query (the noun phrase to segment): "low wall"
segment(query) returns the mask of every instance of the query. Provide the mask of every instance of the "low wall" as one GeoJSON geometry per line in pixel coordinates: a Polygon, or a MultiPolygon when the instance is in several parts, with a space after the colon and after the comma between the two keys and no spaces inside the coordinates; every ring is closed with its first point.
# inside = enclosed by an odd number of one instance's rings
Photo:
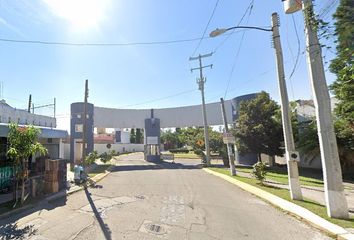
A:
{"type": "Polygon", "coordinates": [[[94,144],[94,150],[98,152],[98,154],[100,154],[104,152],[108,152],[109,151],[114,150],[121,153],[124,152],[143,152],[144,150],[144,144],[111,144],[111,148],[109,149],[107,148],[107,144],[94,144]]]}

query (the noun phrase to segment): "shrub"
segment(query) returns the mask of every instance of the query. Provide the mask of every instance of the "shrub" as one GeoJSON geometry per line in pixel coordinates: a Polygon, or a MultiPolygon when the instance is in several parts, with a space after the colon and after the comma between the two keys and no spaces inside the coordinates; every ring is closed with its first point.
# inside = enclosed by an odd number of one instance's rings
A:
{"type": "Polygon", "coordinates": [[[189,150],[185,148],[178,148],[176,149],[170,149],[169,151],[172,153],[189,153],[189,150]]]}
{"type": "Polygon", "coordinates": [[[200,149],[194,149],[194,153],[199,156],[203,157],[205,155],[203,151],[200,149]]]}
{"type": "Polygon", "coordinates": [[[261,184],[263,184],[267,171],[266,173],[266,168],[265,164],[261,161],[257,162],[257,163],[253,165],[252,175],[258,180],[259,180],[261,184]]]}
{"type": "Polygon", "coordinates": [[[117,156],[119,153],[117,151],[113,150],[111,150],[110,153],[112,157],[115,156],[117,156]]]}
{"type": "Polygon", "coordinates": [[[85,160],[87,165],[93,164],[98,157],[98,155],[97,151],[93,151],[87,155],[85,160]]]}
{"type": "Polygon", "coordinates": [[[105,153],[100,154],[99,157],[102,162],[105,163],[111,160],[112,156],[111,153],[103,152],[105,153]]]}

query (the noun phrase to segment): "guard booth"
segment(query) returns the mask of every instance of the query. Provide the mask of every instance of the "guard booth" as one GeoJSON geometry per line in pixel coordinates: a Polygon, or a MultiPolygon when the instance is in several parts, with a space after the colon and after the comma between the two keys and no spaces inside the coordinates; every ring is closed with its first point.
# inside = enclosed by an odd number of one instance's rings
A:
{"type": "Polygon", "coordinates": [[[160,119],[154,117],[153,108],[151,111],[151,118],[145,119],[145,126],[144,137],[145,145],[144,154],[144,158],[146,161],[155,162],[159,162],[161,161],[160,154],[160,119]]]}

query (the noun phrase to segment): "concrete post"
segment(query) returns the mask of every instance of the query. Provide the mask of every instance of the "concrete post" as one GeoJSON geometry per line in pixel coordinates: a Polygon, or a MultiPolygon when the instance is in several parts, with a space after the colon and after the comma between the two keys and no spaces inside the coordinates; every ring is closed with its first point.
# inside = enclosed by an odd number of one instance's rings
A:
{"type": "MultiPolygon", "coordinates": [[[[232,145],[231,143],[227,143],[228,159],[229,157],[230,173],[233,177],[234,176],[236,175],[236,171],[235,167],[234,158],[232,150],[232,145]]],[[[225,133],[229,133],[228,125],[227,120],[224,103],[224,99],[222,98],[220,98],[221,103],[221,109],[224,126],[224,131],[225,133]]]]}
{"type": "Polygon", "coordinates": [[[305,20],[305,31],[307,50],[306,48],[310,80],[314,99],[314,103],[316,111],[316,116],[320,148],[323,173],[325,196],[328,217],[349,219],[348,207],[344,191],[342,180],[342,173],[339,159],[337,143],[333,124],[329,93],[326,81],[322,59],[321,47],[318,39],[316,26],[312,20],[314,17],[313,5],[311,0],[303,0],[303,12],[305,20]]]}
{"type": "Polygon", "coordinates": [[[301,200],[303,199],[299,180],[298,163],[291,158],[290,154],[295,151],[295,147],[292,130],[288,96],[286,86],[284,70],[283,61],[283,57],[280,38],[279,31],[279,21],[277,13],[272,13],[272,25],[274,46],[276,54],[276,61],[278,72],[278,78],[279,88],[281,100],[281,109],[283,130],[286,152],[286,156],[288,172],[289,187],[291,196],[292,199],[301,200]]]}

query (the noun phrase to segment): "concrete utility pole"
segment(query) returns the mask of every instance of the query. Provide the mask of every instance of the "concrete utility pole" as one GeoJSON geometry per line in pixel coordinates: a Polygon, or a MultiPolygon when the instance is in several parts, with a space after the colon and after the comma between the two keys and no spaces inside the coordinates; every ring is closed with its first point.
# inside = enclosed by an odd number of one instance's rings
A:
{"type": "Polygon", "coordinates": [[[28,113],[32,112],[31,111],[32,99],[32,98],[31,94],[29,95],[28,108],[28,113]]]}
{"type": "Polygon", "coordinates": [[[210,166],[210,155],[209,138],[208,127],[206,111],[205,103],[204,90],[204,85],[206,81],[206,79],[203,75],[203,68],[207,68],[208,67],[212,68],[212,65],[202,66],[202,58],[208,57],[212,56],[212,53],[208,53],[210,54],[200,55],[200,53],[198,57],[190,57],[189,60],[199,60],[199,67],[197,68],[192,68],[191,71],[198,70],[200,71],[200,77],[197,81],[202,98],[202,110],[203,114],[204,132],[205,143],[206,153],[206,162],[207,166],[210,166]]]}
{"type": "Polygon", "coordinates": [[[337,143],[333,124],[330,99],[329,93],[326,81],[322,59],[321,47],[318,40],[317,31],[314,20],[315,18],[313,9],[312,0],[303,0],[302,4],[305,21],[305,30],[307,50],[307,59],[309,71],[309,75],[313,93],[317,124],[319,141],[321,153],[322,168],[323,172],[325,196],[327,211],[328,216],[335,218],[349,218],[348,207],[344,191],[342,179],[342,173],[339,159],[337,143]]]}
{"type": "Polygon", "coordinates": [[[277,13],[272,13],[272,25],[273,39],[276,56],[276,61],[278,73],[278,78],[280,95],[281,99],[281,110],[282,118],[283,132],[285,144],[288,175],[290,193],[292,199],[301,200],[303,199],[299,179],[298,164],[297,160],[298,158],[298,154],[295,150],[295,147],[291,123],[291,118],[289,108],[289,103],[285,79],[283,60],[283,56],[280,38],[279,29],[279,18],[277,13]]]}
{"type": "MultiPolygon", "coordinates": [[[[236,175],[236,172],[234,160],[232,149],[232,144],[228,142],[227,144],[228,158],[229,158],[230,172],[231,175],[234,176],[236,175]]],[[[227,120],[226,111],[225,113],[224,99],[222,98],[220,98],[222,115],[223,119],[224,127],[224,133],[228,134],[229,132],[228,124],[227,120]]]]}
{"type": "Polygon", "coordinates": [[[84,102],[83,117],[82,115],[83,123],[82,141],[82,163],[85,167],[86,149],[86,133],[87,129],[86,127],[87,113],[87,109],[88,91],[88,81],[86,78],[85,85],[85,91],[84,102]]]}

